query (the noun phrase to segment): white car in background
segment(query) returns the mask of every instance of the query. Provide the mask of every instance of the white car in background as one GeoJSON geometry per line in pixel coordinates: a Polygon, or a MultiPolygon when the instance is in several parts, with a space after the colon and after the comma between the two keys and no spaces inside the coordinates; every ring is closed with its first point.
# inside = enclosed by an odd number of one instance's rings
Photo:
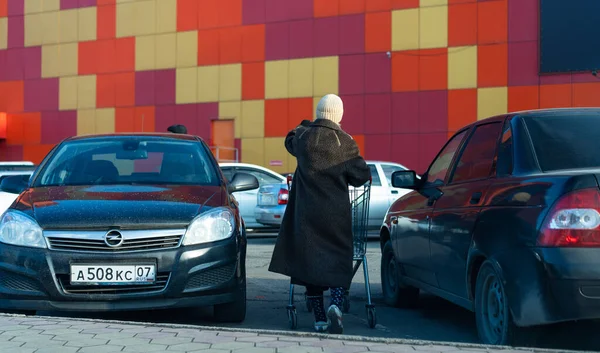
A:
{"type": "MultiPolygon", "coordinates": [[[[28,180],[33,173],[36,167],[32,162],[22,161],[24,162],[0,162],[0,183],[8,176],[14,176],[18,175],[23,177],[24,179],[28,180]]],[[[0,214],[4,213],[4,211],[10,207],[19,194],[15,193],[0,191],[0,214]]]]}
{"type": "MultiPolygon", "coordinates": [[[[240,163],[218,163],[227,180],[231,180],[234,174],[240,172],[248,173],[256,177],[259,183],[259,187],[268,184],[278,184],[286,182],[286,177],[262,166],[252,164],[240,163]]],[[[240,213],[245,223],[248,230],[252,229],[256,230],[273,228],[273,225],[265,224],[257,222],[255,215],[255,208],[257,204],[257,199],[258,191],[255,189],[246,191],[233,193],[239,205],[240,213]]],[[[278,228],[279,225],[274,226],[278,228]]]]}
{"type": "MultiPolygon", "coordinates": [[[[397,163],[381,161],[366,161],[371,170],[372,180],[369,210],[368,229],[378,236],[380,228],[386,213],[391,204],[397,199],[411,191],[407,189],[394,188],[391,183],[391,174],[396,171],[408,170],[405,166],[397,163]]],[[[276,184],[270,184],[260,185],[259,189],[255,191],[258,195],[254,212],[254,217],[258,222],[268,226],[279,227],[281,223],[287,203],[288,192],[287,180],[281,182],[276,184]]]]}

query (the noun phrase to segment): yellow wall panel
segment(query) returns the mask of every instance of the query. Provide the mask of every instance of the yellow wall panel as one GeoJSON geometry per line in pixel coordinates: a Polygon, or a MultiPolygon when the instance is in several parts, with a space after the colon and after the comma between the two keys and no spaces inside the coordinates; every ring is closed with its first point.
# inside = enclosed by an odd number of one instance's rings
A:
{"type": "MultiPolygon", "coordinates": [[[[219,70],[219,101],[238,101],[242,99],[242,64],[236,64],[222,65],[219,70]]],[[[198,85],[201,85],[200,81],[198,85]]]]}
{"type": "Polygon", "coordinates": [[[184,68],[176,70],[176,103],[179,104],[192,103],[196,103],[197,97],[197,68],[184,68]]]}
{"type": "Polygon", "coordinates": [[[448,49],[448,89],[471,88],[477,88],[477,46],[471,46],[469,47],[454,47],[448,49]]]}
{"type": "Polygon", "coordinates": [[[289,172],[288,158],[287,157],[289,154],[284,147],[284,142],[285,138],[279,137],[273,137],[269,138],[264,138],[264,150],[265,154],[264,161],[266,167],[276,172],[280,173],[289,172]],[[281,166],[271,166],[269,165],[271,161],[281,161],[283,165],[281,166]]]}
{"type": "Polygon", "coordinates": [[[264,143],[263,138],[245,138],[241,140],[241,152],[242,162],[247,163],[260,165],[264,165],[264,143]]]}
{"type": "Polygon", "coordinates": [[[59,18],[59,43],[69,43],[78,41],[78,27],[79,29],[78,20],[79,14],[77,9],[73,9],[71,10],[61,11],[59,18]]]}
{"type": "Polygon", "coordinates": [[[313,97],[313,109],[312,118],[311,116],[309,120],[313,120],[316,119],[316,114],[317,106],[322,97],[323,96],[318,96],[320,97],[313,97]]]}
{"type": "Polygon", "coordinates": [[[59,76],[76,76],[78,73],[78,43],[74,42],[73,43],[59,44],[59,70],[59,76]]]}
{"type": "Polygon", "coordinates": [[[84,109],[77,111],[77,136],[83,135],[94,134],[95,132],[95,123],[96,109],[84,109]]]}
{"type": "Polygon", "coordinates": [[[43,12],[54,11],[59,11],[60,9],[60,4],[61,0],[42,0],[42,10],[43,12]]]}
{"type": "Polygon", "coordinates": [[[322,96],[328,94],[338,94],[339,70],[338,58],[337,56],[327,57],[314,58],[313,67],[314,77],[314,89],[313,96],[322,96]]]}
{"type": "Polygon", "coordinates": [[[124,2],[118,1],[116,8],[116,37],[120,38],[124,37],[135,36],[135,12],[136,8],[134,2],[124,2]]]}
{"type": "MultiPolygon", "coordinates": [[[[24,13],[27,14],[39,13],[43,11],[42,4],[43,0],[24,0],[24,13]]],[[[13,1],[15,0],[10,0],[13,1]]]]}
{"type": "Polygon", "coordinates": [[[241,102],[219,102],[219,119],[234,119],[234,138],[241,138],[241,102]]]}
{"type": "Polygon", "coordinates": [[[5,49],[7,48],[8,36],[8,23],[7,18],[0,18],[0,49],[5,49]]]}
{"type": "Polygon", "coordinates": [[[78,8],[78,41],[91,41],[97,39],[97,12],[96,7],[78,8]]]}
{"type": "Polygon", "coordinates": [[[420,6],[423,7],[429,7],[433,6],[446,5],[448,4],[448,0],[420,0],[420,6]]]}
{"type": "Polygon", "coordinates": [[[284,173],[289,172],[294,173],[297,167],[297,162],[296,157],[295,157],[288,153],[287,156],[287,166],[288,170],[284,171],[284,173]]]}
{"type": "Polygon", "coordinates": [[[103,109],[97,109],[95,113],[95,134],[110,133],[115,133],[115,108],[105,108],[103,109]]]}
{"type": "Polygon", "coordinates": [[[56,77],[60,76],[61,67],[60,58],[60,49],[58,44],[54,44],[52,45],[43,45],[41,51],[41,59],[42,63],[41,72],[43,78],[56,77]]]}
{"type": "Polygon", "coordinates": [[[156,27],[157,23],[156,16],[156,4],[155,0],[144,0],[135,2],[134,25],[134,29],[135,35],[148,35],[156,33],[156,27]]]}
{"type": "Polygon", "coordinates": [[[186,32],[177,32],[176,49],[177,61],[176,66],[177,68],[186,67],[193,67],[197,66],[198,58],[198,31],[190,31],[186,32]]]}
{"type": "Polygon", "coordinates": [[[308,58],[306,59],[289,60],[289,87],[288,89],[290,98],[309,97],[313,97],[313,66],[314,58],[308,58]]]}
{"type": "Polygon", "coordinates": [[[77,89],[77,105],[78,109],[88,109],[96,107],[96,75],[88,75],[84,76],[78,76],[77,89]]]}
{"type": "Polygon", "coordinates": [[[204,103],[207,102],[215,102],[219,100],[219,88],[220,70],[219,66],[202,66],[197,68],[197,94],[196,101],[204,103]]]}
{"type": "Polygon", "coordinates": [[[478,98],[477,102],[478,106],[477,108],[478,120],[481,120],[493,116],[507,113],[508,107],[508,87],[495,87],[493,88],[482,88],[478,89],[478,98]]]}
{"type": "Polygon", "coordinates": [[[260,138],[264,137],[264,101],[261,100],[242,101],[241,122],[241,138],[260,138]]]}
{"type": "Polygon", "coordinates": [[[285,98],[289,98],[289,86],[288,82],[289,78],[289,61],[285,60],[278,61],[269,61],[265,62],[265,99],[285,98]]]}
{"type": "Polygon", "coordinates": [[[405,10],[398,10],[392,11],[392,50],[395,51],[419,49],[419,9],[407,9],[405,10]]]}
{"type": "Polygon", "coordinates": [[[167,33],[176,32],[177,28],[177,0],[155,0],[156,4],[156,33],[167,33]]]}
{"type": "Polygon", "coordinates": [[[160,34],[155,37],[155,69],[168,69],[176,67],[177,57],[177,52],[176,50],[177,46],[176,33],[169,33],[165,34],[160,34]]]}
{"type": "Polygon", "coordinates": [[[42,44],[55,44],[59,42],[60,28],[60,12],[56,11],[52,12],[43,13],[41,18],[42,36],[42,44]]]}
{"type": "MultiPolygon", "coordinates": [[[[42,23],[43,15],[41,12],[36,14],[30,14],[24,16],[24,44],[26,47],[33,46],[37,46],[42,45],[43,39],[43,28],[40,24],[42,23]]],[[[4,31],[5,35],[8,31],[4,31]]],[[[4,20],[8,20],[5,17],[4,20]]]]}
{"type": "Polygon", "coordinates": [[[420,48],[440,48],[447,47],[448,43],[448,6],[437,6],[422,8],[419,11],[420,15],[419,26],[419,30],[420,48]]]}
{"type": "Polygon", "coordinates": [[[61,77],[59,80],[59,110],[73,110],[77,109],[78,101],[78,77],[61,77]]]}
{"type": "Polygon", "coordinates": [[[156,66],[156,36],[144,36],[136,37],[135,60],[135,65],[136,71],[149,70],[154,70],[156,66]]]}

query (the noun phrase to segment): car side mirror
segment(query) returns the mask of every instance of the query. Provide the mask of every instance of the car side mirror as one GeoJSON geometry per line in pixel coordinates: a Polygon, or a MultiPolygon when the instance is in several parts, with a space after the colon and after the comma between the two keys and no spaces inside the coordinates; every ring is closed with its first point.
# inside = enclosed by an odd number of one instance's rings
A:
{"type": "Polygon", "coordinates": [[[228,185],[228,189],[229,193],[252,190],[259,188],[259,183],[256,177],[250,174],[241,172],[235,174],[231,180],[228,185]]]}
{"type": "Polygon", "coordinates": [[[0,190],[8,193],[19,194],[28,188],[28,184],[30,177],[29,175],[15,175],[13,176],[8,176],[4,178],[0,184],[0,190]]]}
{"type": "Polygon", "coordinates": [[[393,172],[391,178],[392,186],[396,188],[411,189],[417,189],[420,183],[420,179],[418,179],[415,171],[409,170],[399,171],[393,172]]]}

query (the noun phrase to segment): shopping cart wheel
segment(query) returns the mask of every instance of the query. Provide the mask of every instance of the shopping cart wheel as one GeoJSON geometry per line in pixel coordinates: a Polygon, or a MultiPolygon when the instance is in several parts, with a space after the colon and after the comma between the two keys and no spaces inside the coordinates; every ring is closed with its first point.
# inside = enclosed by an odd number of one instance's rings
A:
{"type": "Polygon", "coordinates": [[[310,300],[306,294],[305,293],[305,298],[306,308],[309,313],[312,312],[313,308],[310,300]]]}
{"type": "Polygon", "coordinates": [[[343,298],[342,305],[342,310],[344,313],[348,313],[350,309],[350,300],[349,295],[350,294],[346,293],[343,298]]]}
{"type": "Polygon", "coordinates": [[[375,308],[372,306],[367,306],[367,316],[368,324],[370,328],[375,328],[375,327],[377,324],[377,320],[375,308]]]}
{"type": "Polygon", "coordinates": [[[296,307],[288,307],[287,311],[288,317],[288,323],[291,330],[293,330],[297,329],[297,312],[295,308],[296,307]]]}

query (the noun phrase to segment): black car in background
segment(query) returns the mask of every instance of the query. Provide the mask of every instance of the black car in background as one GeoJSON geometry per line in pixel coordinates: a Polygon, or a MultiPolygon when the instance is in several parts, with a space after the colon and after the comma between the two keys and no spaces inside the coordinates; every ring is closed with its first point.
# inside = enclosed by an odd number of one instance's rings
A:
{"type": "Polygon", "coordinates": [[[214,305],[215,318],[220,321],[243,322],[246,312],[246,239],[245,228],[236,204],[230,196],[232,192],[259,188],[256,178],[239,172],[227,183],[207,145],[196,136],[172,134],[114,134],[70,138],[62,142],[49,153],[26,184],[21,177],[7,177],[0,185],[1,190],[21,193],[0,219],[0,310],[51,310],[86,311],[143,310],[214,305]]]}
{"type": "Polygon", "coordinates": [[[479,337],[484,344],[532,345],[544,325],[577,320],[600,319],[600,109],[555,109],[523,112],[494,117],[477,122],[458,131],[445,145],[419,181],[414,171],[397,171],[392,175],[393,186],[415,190],[398,200],[390,207],[381,230],[382,284],[386,303],[395,306],[411,306],[417,302],[420,290],[425,290],[475,312],[479,337]]]}

